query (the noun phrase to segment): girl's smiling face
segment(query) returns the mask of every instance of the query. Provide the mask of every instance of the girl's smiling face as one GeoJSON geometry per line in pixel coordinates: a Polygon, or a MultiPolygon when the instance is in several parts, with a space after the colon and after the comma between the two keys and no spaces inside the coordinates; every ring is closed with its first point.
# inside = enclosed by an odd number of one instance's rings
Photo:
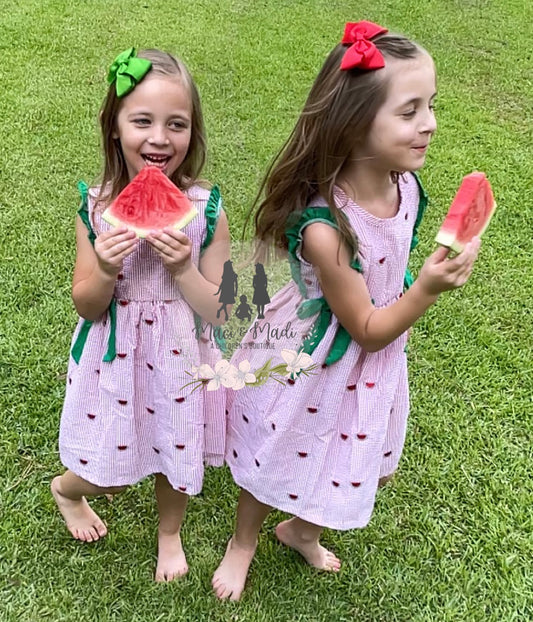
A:
{"type": "Polygon", "coordinates": [[[387,98],[376,114],[363,147],[355,151],[354,158],[368,166],[381,169],[388,174],[392,171],[415,171],[423,166],[431,138],[436,129],[436,121],[433,108],[434,99],[436,95],[436,78],[433,60],[427,53],[422,52],[415,58],[406,60],[387,57],[383,78],[388,80],[387,98]]]}
{"type": "Polygon", "coordinates": [[[189,147],[191,136],[192,106],[189,90],[180,78],[157,75],[148,76],[123,99],[117,118],[116,129],[112,137],[119,140],[127,168],[130,181],[146,165],[156,166],[168,176],[172,175],[185,160],[189,147]]]}

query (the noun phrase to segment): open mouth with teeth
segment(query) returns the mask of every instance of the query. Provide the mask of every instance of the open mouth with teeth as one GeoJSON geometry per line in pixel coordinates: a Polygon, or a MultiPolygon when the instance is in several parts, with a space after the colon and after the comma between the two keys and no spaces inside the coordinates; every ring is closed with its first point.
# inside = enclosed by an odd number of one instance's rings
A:
{"type": "Polygon", "coordinates": [[[166,166],[170,159],[170,156],[166,155],[150,154],[142,154],[142,158],[143,158],[147,165],[154,166],[162,170],[164,170],[166,166]]]}

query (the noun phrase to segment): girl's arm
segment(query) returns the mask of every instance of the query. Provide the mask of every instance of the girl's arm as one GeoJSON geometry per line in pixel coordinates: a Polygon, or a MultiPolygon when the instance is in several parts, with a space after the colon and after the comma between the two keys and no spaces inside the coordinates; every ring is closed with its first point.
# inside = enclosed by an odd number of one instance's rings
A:
{"type": "Polygon", "coordinates": [[[134,250],[137,240],[134,232],[122,227],[103,233],[96,238],[94,248],[87,236],[87,228],[79,216],[76,219],[76,240],[77,250],[72,289],[72,297],[78,314],[85,319],[92,321],[96,320],[106,311],[112,299],[116,278],[122,268],[124,258],[134,250]]]}
{"type": "Polygon", "coordinates": [[[374,306],[362,275],[350,267],[350,252],[344,244],[339,245],[340,238],[338,232],[330,226],[322,223],[313,223],[304,229],[302,253],[305,259],[313,265],[325,297],[332,311],[354,340],[367,351],[378,351],[392,342],[416,322],[437,299],[440,293],[461,286],[468,280],[478,253],[480,241],[476,239],[468,245],[463,252],[452,259],[448,259],[449,250],[441,247],[428,258],[421,270],[418,278],[404,295],[388,307],[378,309],[374,306]]]}
{"type": "Polygon", "coordinates": [[[183,232],[168,228],[150,233],[147,238],[161,258],[165,266],[173,276],[187,302],[203,319],[215,325],[223,324],[223,320],[217,318],[216,313],[219,306],[216,295],[220,290],[224,263],[230,258],[230,240],[228,222],[224,211],[221,211],[212,241],[203,254],[198,269],[191,261],[191,242],[183,232]]]}

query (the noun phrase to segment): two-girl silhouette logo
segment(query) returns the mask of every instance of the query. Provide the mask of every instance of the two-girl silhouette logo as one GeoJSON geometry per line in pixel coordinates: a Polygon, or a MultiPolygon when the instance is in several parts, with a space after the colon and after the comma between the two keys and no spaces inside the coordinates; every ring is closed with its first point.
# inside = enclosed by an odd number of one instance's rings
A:
{"type": "MultiPolygon", "coordinates": [[[[223,310],[226,320],[228,320],[227,304],[234,304],[238,291],[238,278],[236,273],[234,272],[232,263],[229,259],[224,265],[221,283],[218,290],[215,295],[219,295],[219,301],[222,305],[217,311],[217,319],[223,310]]],[[[264,306],[270,302],[270,298],[267,291],[268,281],[263,265],[258,262],[255,266],[255,274],[253,278],[253,287],[254,293],[252,302],[257,308],[258,319],[264,319],[264,306]]],[[[252,310],[247,300],[247,295],[240,295],[240,303],[236,310],[236,316],[240,319],[246,319],[251,320],[252,310]]]]}

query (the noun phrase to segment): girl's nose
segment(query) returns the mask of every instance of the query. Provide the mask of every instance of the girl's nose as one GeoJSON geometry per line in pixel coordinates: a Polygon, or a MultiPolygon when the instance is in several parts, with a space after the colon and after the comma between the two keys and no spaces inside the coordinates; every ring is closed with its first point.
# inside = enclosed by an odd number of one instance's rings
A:
{"type": "Polygon", "coordinates": [[[151,134],[147,141],[151,144],[158,145],[165,145],[169,143],[169,140],[166,132],[166,128],[155,125],[153,125],[151,134]]]}
{"type": "Polygon", "coordinates": [[[420,128],[421,133],[434,133],[437,128],[437,124],[435,115],[433,109],[428,109],[422,124],[421,129],[420,128]]]}

